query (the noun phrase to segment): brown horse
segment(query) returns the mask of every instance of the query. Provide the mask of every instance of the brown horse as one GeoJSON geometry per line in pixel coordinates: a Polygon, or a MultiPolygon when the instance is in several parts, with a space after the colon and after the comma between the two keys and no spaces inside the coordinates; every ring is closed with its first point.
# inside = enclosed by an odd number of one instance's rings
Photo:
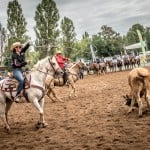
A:
{"type": "Polygon", "coordinates": [[[124,66],[126,71],[128,68],[129,70],[130,62],[128,57],[124,57],[123,60],[124,66]]]}
{"type": "Polygon", "coordinates": [[[99,64],[100,72],[104,74],[107,72],[107,64],[104,62],[100,62],[99,64]]]}
{"type": "Polygon", "coordinates": [[[136,62],[136,60],[134,56],[131,56],[130,59],[130,67],[132,70],[135,66],[136,62]]]}
{"type": "Polygon", "coordinates": [[[139,68],[141,64],[141,62],[140,57],[139,57],[137,58],[136,59],[136,63],[139,68]]]}
{"type": "Polygon", "coordinates": [[[110,72],[112,72],[116,71],[117,63],[116,63],[111,60],[107,61],[108,66],[110,70],[110,72]]]}
{"type": "Polygon", "coordinates": [[[100,75],[100,67],[98,63],[94,63],[90,64],[88,68],[90,72],[91,70],[94,71],[94,73],[97,73],[95,74],[100,75]]]}
{"type": "Polygon", "coordinates": [[[122,67],[123,65],[122,60],[118,59],[117,62],[117,66],[119,71],[122,71],[122,67]]]}
{"type": "MultiPolygon", "coordinates": [[[[67,69],[67,73],[68,77],[67,84],[68,85],[71,85],[72,89],[70,93],[69,94],[70,99],[71,97],[75,97],[77,96],[76,94],[76,90],[75,83],[79,78],[79,73],[80,69],[84,67],[85,65],[84,63],[80,61],[81,62],[76,63],[70,67],[68,68],[67,69]]],[[[57,100],[62,102],[62,101],[56,94],[54,90],[54,87],[57,86],[62,86],[66,85],[65,83],[64,85],[64,81],[62,75],[60,75],[54,78],[53,76],[49,75],[48,75],[46,79],[45,83],[47,90],[47,96],[51,99],[52,99],[53,102],[55,102],[55,99],[54,101],[53,97],[57,100]],[[51,94],[54,96],[52,97],[51,94]]]]}

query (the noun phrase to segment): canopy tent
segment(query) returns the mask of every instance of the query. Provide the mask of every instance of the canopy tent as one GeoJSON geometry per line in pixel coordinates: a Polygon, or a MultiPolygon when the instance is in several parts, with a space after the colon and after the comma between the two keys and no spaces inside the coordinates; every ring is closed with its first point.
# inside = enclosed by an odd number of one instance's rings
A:
{"type": "MultiPolygon", "coordinates": [[[[125,49],[128,50],[132,50],[140,48],[142,48],[141,42],[137,43],[131,45],[125,46],[125,49]]],[[[146,47],[146,44],[144,40],[143,43],[144,47],[146,47]]]]}

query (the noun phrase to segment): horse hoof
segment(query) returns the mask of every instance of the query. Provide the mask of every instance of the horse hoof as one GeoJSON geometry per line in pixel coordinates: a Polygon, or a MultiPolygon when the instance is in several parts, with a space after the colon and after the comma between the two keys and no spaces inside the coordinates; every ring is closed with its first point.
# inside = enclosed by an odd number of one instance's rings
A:
{"type": "Polygon", "coordinates": [[[42,122],[42,127],[45,128],[48,126],[48,123],[44,122],[43,124],[42,122]]]}
{"type": "Polygon", "coordinates": [[[42,123],[39,122],[35,125],[36,129],[42,128],[42,123]]]}
{"type": "Polygon", "coordinates": [[[10,128],[5,126],[4,128],[8,134],[9,132],[10,134],[10,128]]]}
{"type": "Polygon", "coordinates": [[[138,117],[141,118],[142,118],[142,114],[139,114],[138,117]]]}
{"type": "Polygon", "coordinates": [[[36,129],[45,128],[49,125],[45,122],[41,123],[43,122],[39,122],[35,125],[36,129]]]}
{"type": "Polygon", "coordinates": [[[67,96],[70,98],[72,98],[72,95],[67,96]]]}
{"type": "Polygon", "coordinates": [[[58,101],[62,103],[64,103],[64,101],[60,99],[58,101]]]}

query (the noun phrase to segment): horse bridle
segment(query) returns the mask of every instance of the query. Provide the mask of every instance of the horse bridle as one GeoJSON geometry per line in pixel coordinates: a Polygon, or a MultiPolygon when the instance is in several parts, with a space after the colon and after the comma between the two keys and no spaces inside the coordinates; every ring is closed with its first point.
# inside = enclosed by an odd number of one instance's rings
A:
{"type": "MultiPolygon", "coordinates": [[[[53,70],[54,70],[54,75],[56,73],[59,68],[55,69],[54,65],[53,64],[53,63],[49,57],[48,59],[49,63],[53,70]]],[[[47,70],[47,72],[42,71],[38,69],[38,71],[39,71],[45,74],[49,74],[48,71],[50,70],[47,70]]]]}
{"type": "Polygon", "coordinates": [[[49,59],[51,58],[48,58],[49,62],[52,67],[54,71],[54,75],[56,73],[59,68],[55,69],[51,60],[49,59]]]}

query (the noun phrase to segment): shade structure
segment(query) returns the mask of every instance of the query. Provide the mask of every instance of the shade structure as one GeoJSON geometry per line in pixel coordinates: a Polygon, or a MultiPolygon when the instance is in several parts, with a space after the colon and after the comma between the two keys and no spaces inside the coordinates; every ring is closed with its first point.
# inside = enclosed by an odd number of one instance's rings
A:
{"type": "MultiPolygon", "coordinates": [[[[136,43],[131,45],[125,46],[125,49],[128,50],[132,50],[140,48],[142,48],[142,46],[140,42],[138,43],[136,43]]],[[[146,47],[146,44],[144,40],[143,43],[144,47],[146,47]]]]}

